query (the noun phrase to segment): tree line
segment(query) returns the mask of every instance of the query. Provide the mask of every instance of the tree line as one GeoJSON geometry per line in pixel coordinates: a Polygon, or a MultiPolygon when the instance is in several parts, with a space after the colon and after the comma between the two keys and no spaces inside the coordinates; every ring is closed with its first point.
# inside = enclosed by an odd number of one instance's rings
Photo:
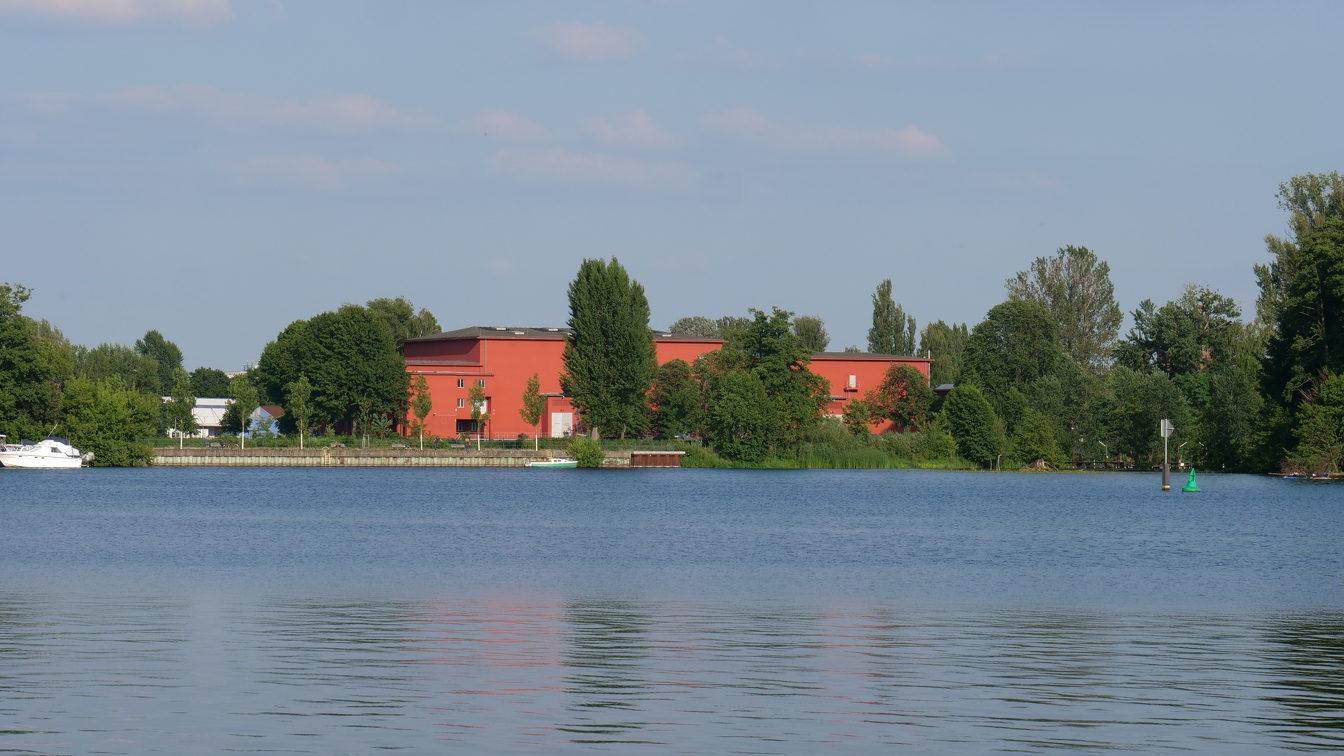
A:
{"type": "MultiPolygon", "coordinates": [[[[1057,467],[1082,459],[1148,466],[1161,454],[1158,420],[1171,418],[1177,430],[1170,442],[1181,459],[1209,469],[1339,473],[1344,451],[1344,178],[1333,172],[1297,176],[1279,186],[1279,206],[1288,213],[1288,237],[1266,236],[1270,260],[1254,269],[1260,293],[1250,318],[1230,297],[1194,283],[1168,303],[1139,302],[1125,336],[1108,264],[1085,246],[1067,246],[1035,260],[1005,283],[1005,298],[974,325],[934,321],[921,328],[896,300],[890,278],[875,286],[867,352],[932,358],[930,381],[911,368],[896,366],[837,420],[825,417],[831,387],[809,369],[811,355],[828,350],[831,340],[821,319],[776,308],[714,319],[693,315],[671,324],[672,332],[725,340],[724,347],[695,359],[658,365],[646,293],[617,260],[584,260],[568,290],[570,318],[561,385],[592,438],[657,435],[701,439],[724,459],[758,465],[822,444],[898,449],[930,456],[951,455],[975,465],[1057,467]],[[891,420],[899,433],[869,436],[873,420],[891,420]],[[930,388],[952,383],[944,399],[930,388]]],[[[257,366],[232,380],[213,368],[183,371],[181,350],[154,330],[130,347],[105,343],[93,349],[73,346],[54,325],[22,315],[30,290],[9,283],[0,287],[0,434],[37,437],[61,426],[78,446],[96,452],[100,464],[135,464],[151,454],[138,440],[186,423],[195,396],[231,397],[226,429],[244,430],[251,412],[260,402],[285,406],[281,433],[422,434],[430,405],[427,387],[409,380],[400,350],[403,340],[440,331],[434,315],[402,298],[373,300],[293,322],[265,347],[257,366]]],[[[533,400],[523,410],[528,424],[538,423],[533,400]]],[[[474,419],[487,419],[474,400],[474,419]]]]}
{"type": "Polygon", "coordinates": [[[81,450],[94,452],[96,466],[131,466],[147,464],[153,458],[152,441],[171,429],[188,434],[196,432],[193,410],[199,397],[231,399],[220,430],[239,434],[255,426],[252,415],[261,404],[279,404],[288,410],[279,422],[283,432],[297,432],[310,421],[323,426],[366,424],[391,429],[405,415],[407,382],[399,350],[403,340],[440,331],[432,314],[400,297],[377,299],[295,323],[265,349],[261,363],[231,379],[223,370],[203,366],[186,372],[181,349],[157,330],[150,330],[132,346],[105,343],[92,348],[73,344],[48,320],[28,318],[22,311],[34,292],[23,285],[0,284],[0,429],[12,442],[54,434],[67,436],[81,450]],[[299,347],[293,337],[297,331],[304,336],[299,347]]]}

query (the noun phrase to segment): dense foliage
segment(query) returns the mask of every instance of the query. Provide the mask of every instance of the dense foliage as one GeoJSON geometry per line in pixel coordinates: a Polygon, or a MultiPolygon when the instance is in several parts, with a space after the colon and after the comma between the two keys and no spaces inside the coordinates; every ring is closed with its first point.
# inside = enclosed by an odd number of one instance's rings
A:
{"type": "Polygon", "coordinates": [[[895,303],[892,297],[892,283],[889,278],[880,283],[872,297],[872,325],[868,333],[868,351],[872,353],[907,356],[913,354],[916,348],[916,322],[913,316],[907,315],[899,304],[895,303]]]}
{"type": "Polygon", "coordinates": [[[649,327],[650,309],[642,285],[632,279],[614,257],[610,262],[594,259],[584,260],[575,279],[569,284],[570,332],[563,356],[562,389],[587,427],[594,432],[622,436],[644,433],[649,428],[650,414],[647,396],[658,368],[652,332],[649,327]]]}
{"type": "MultiPolygon", "coordinates": [[[[311,384],[310,404],[313,424],[349,430],[361,422],[370,427],[381,417],[390,422],[400,422],[406,417],[409,378],[391,333],[382,320],[366,307],[348,304],[336,310],[292,323],[265,347],[256,370],[256,379],[264,395],[271,403],[288,406],[288,386],[305,376],[311,384]]],[[[295,431],[294,420],[287,414],[279,419],[281,431],[288,433],[295,431]]]]}

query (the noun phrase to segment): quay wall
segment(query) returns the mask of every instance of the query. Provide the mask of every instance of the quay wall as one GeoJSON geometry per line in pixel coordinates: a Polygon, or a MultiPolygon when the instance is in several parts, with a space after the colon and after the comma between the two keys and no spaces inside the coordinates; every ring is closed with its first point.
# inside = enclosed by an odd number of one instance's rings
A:
{"type": "MultiPolygon", "coordinates": [[[[155,448],[155,466],[300,467],[525,467],[530,460],[549,458],[554,452],[520,449],[450,450],[326,448],[311,449],[155,448]]],[[[607,451],[603,467],[630,467],[631,451],[607,451]]]]}

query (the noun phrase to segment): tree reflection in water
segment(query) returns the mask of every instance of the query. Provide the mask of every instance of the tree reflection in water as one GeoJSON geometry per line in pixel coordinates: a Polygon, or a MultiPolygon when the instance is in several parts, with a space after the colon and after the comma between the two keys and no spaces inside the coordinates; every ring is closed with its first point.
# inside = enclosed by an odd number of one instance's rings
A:
{"type": "Polygon", "coordinates": [[[576,716],[574,721],[560,725],[557,729],[575,736],[571,739],[577,743],[650,743],[639,732],[650,723],[631,717],[641,711],[640,701],[650,698],[652,688],[644,668],[650,652],[647,635],[650,619],[647,609],[631,602],[598,600],[571,604],[565,608],[565,620],[570,632],[564,662],[567,672],[565,677],[566,691],[576,700],[565,708],[576,716]]]}
{"type": "Polygon", "coordinates": [[[1313,748],[1344,748],[1344,614],[1323,613],[1285,619],[1270,630],[1271,652],[1275,654],[1274,662],[1284,675],[1276,681],[1281,689],[1265,698],[1283,705],[1286,715],[1278,724],[1269,724],[1294,746],[1313,748]]]}

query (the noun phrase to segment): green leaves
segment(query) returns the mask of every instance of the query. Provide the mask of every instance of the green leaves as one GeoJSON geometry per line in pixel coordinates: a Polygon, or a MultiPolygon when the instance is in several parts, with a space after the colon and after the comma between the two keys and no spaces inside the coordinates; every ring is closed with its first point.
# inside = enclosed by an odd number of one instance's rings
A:
{"type": "Polygon", "coordinates": [[[946,426],[956,443],[958,453],[967,460],[987,468],[994,463],[1001,450],[999,438],[996,432],[994,411],[980,390],[973,385],[959,385],[950,392],[944,404],[941,421],[946,426]]]}
{"type": "Polygon", "coordinates": [[[892,298],[892,281],[886,278],[878,287],[872,298],[873,308],[872,325],[868,333],[868,351],[872,353],[908,356],[913,354],[916,348],[916,323],[913,316],[908,316],[900,305],[896,304],[892,298]]]}
{"type": "Polygon", "coordinates": [[[666,437],[676,436],[697,430],[701,423],[701,389],[693,374],[691,365],[680,359],[674,359],[663,365],[656,376],[650,398],[654,409],[653,425],[656,432],[666,437]]]}
{"type": "Polygon", "coordinates": [[[875,415],[891,420],[901,429],[923,427],[930,419],[930,410],[934,399],[934,395],[923,373],[909,365],[893,364],[887,370],[881,383],[866,395],[865,400],[875,415]]]}
{"type": "Polygon", "coordinates": [[[584,260],[576,277],[569,287],[570,318],[568,324],[572,331],[567,341],[563,357],[564,370],[560,378],[562,389],[588,427],[610,435],[642,434],[649,425],[648,391],[658,368],[654,342],[649,326],[649,306],[642,286],[633,280],[614,257],[609,264],[603,260],[584,260]]]}
{"type": "Polygon", "coordinates": [[[1010,298],[1017,300],[1032,300],[1044,306],[1051,314],[1058,328],[1057,337],[1062,348],[1078,365],[1098,374],[1109,364],[1113,346],[1124,315],[1114,298],[1114,288],[1109,278],[1109,266],[1086,247],[1076,247],[1071,245],[1058,249],[1054,257],[1037,257],[1028,270],[1005,282],[1010,298]]]}
{"type": "Polygon", "coordinates": [[[160,398],[131,389],[120,377],[114,376],[101,380],[78,377],[67,382],[65,389],[65,418],[63,426],[72,443],[83,452],[93,452],[95,466],[141,466],[149,464],[153,457],[152,447],[145,441],[155,434],[160,411],[160,398]]]}

